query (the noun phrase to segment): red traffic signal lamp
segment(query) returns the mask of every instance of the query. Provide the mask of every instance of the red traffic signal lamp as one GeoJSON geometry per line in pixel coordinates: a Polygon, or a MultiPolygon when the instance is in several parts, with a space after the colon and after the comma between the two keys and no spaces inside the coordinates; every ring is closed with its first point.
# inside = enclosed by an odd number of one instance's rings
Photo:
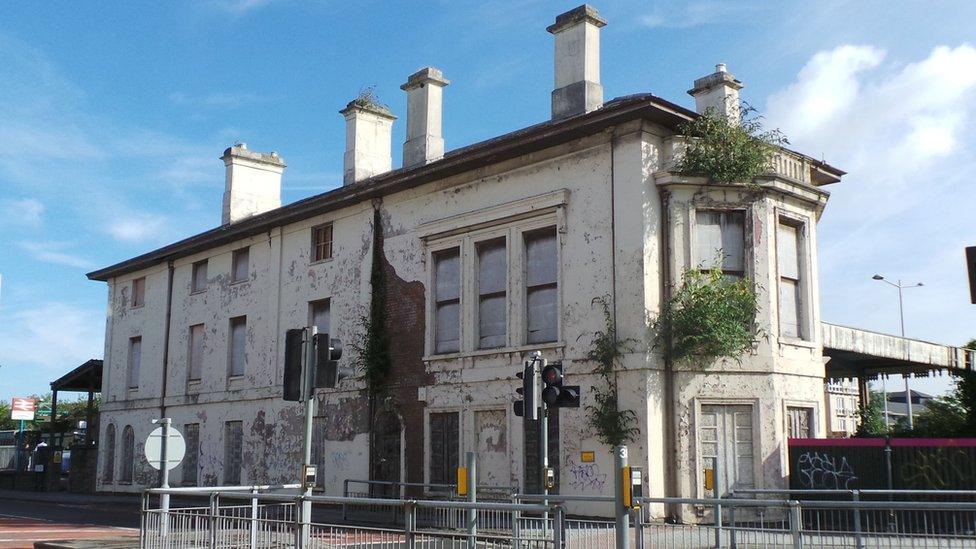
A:
{"type": "Polygon", "coordinates": [[[545,367],[542,372],[542,379],[544,386],[542,393],[542,399],[549,407],[579,407],[580,403],[580,386],[563,386],[564,377],[561,360],[550,364],[545,367]]]}

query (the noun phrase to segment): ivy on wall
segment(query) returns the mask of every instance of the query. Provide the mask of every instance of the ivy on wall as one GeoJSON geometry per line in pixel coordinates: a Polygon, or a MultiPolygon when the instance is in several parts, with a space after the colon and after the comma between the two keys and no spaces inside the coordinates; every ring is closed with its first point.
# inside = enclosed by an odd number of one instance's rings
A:
{"type": "Polygon", "coordinates": [[[383,266],[383,231],[380,210],[374,208],[373,234],[370,281],[372,293],[369,314],[360,318],[361,331],[357,340],[351,345],[357,356],[354,363],[357,369],[361,370],[366,384],[367,392],[372,399],[384,390],[391,368],[391,361],[389,353],[389,336],[387,332],[387,285],[386,276],[383,266]]]}
{"type": "Polygon", "coordinates": [[[636,413],[632,410],[620,410],[618,403],[615,367],[620,357],[629,350],[630,339],[622,340],[618,339],[614,320],[606,296],[593,299],[593,304],[601,305],[604,313],[605,329],[596,333],[592,341],[592,347],[586,358],[597,363],[596,372],[603,378],[604,386],[601,388],[593,387],[595,404],[587,407],[589,424],[595,431],[599,440],[605,444],[614,447],[633,440],[639,432],[636,413]]]}
{"type": "Polygon", "coordinates": [[[751,185],[755,177],[768,173],[773,167],[774,156],[781,146],[788,144],[786,137],[778,130],[766,130],[763,126],[762,117],[756,114],[755,109],[743,103],[740,108],[741,120],[730,119],[711,108],[699,117],[681,124],[678,129],[678,133],[689,138],[687,148],[677,163],[674,171],[683,175],[707,177],[711,183],[743,182],[751,185]]]}
{"type": "Polygon", "coordinates": [[[719,358],[737,359],[756,345],[760,334],[754,322],[757,312],[757,297],[751,280],[747,278],[732,278],[724,276],[719,268],[707,270],[689,269],[683,273],[682,284],[673,291],[656,323],[658,337],[664,344],[669,345],[672,358],[676,361],[692,361],[708,364],[719,358]]]}

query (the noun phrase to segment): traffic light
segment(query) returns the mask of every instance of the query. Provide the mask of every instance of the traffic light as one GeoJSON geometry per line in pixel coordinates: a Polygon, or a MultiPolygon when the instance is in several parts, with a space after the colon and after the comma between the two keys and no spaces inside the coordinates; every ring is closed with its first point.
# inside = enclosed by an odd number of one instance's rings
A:
{"type": "Polygon", "coordinates": [[[336,338],[330,338],[328,333],[319,333],[314,336],[315,354],[316,359],[314,387],[325,388],[335,388],[340,381],[354,375],[354,368],[347,366],[340,366],[338,362],[342,355],[342,345],[340,340],[336,338]]]}
{"type": "Polygon", "coordinates": [[[538,409],[541,404],[541,389],[539,381],[539,367],[537,361],[531,360],[526,362],[522,372],[516,372],[516,377],[522,380],[522,387],[517,388],[516,391],[519,397],[514,403],[514,412],[519,417],[525,417],[530,420],[539,420],[539,414],[538,409]]]}
{"type": "Polygon", "coordinates": [[[303,342],[305,329],[290,329],[286,331],[283,389],[283,399],[289,401],[305,401],[302,392],[303,379],[302,372],[302,367],[304,348],[303,342]]]}
{"type": "Polygon", "coordinates": [[[542,381],[544,385],[542,392],[542,399],[549,407],[579,407],[580,403],[580,390],[579,386],[563,386],[563,379],[562,362],[556,361],[546,366],[542,372],[542,381]]]}

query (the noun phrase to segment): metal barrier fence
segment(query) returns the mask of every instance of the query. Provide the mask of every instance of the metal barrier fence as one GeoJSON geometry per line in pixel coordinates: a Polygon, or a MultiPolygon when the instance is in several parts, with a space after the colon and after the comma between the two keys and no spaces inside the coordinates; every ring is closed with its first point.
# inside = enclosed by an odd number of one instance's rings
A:
{"type": "MultiPolygon", "coordinates": [[[[613,514],[613,497],[515,494],[516,503],[311,496],[306,498],[296,493],[266,493],[252,486],[233,491],[225,489],[152,489],[143,496],[142,548],[237,547],[369,547],[387,548],[446,547],[614,549],[617,535],[614,522],[609,520],[566,516],[565,509],[576,501],[605,506],[607,516],[613,514]],[[154,498],[166,492],[176,497],[202,496],[204,501],[194,505],[173,506],[168,515],[152,505],[154,498]],[[344,520],[341,511],[344,507],[375,508],[379,517],[397,516],[402,520],[386,522],[361,511],[344,520]],[[311,516],[301,517],[302,501],[312,502],[311,516]]],[[[672,498],[641,498],[641,509],[632,513],[628,539],[635,548],[777,548],[848,547],[860,549],[907,547],[976,548],[976,501],[863,501],[855,492],[848,500],[839,502],[840,494],[800,494],[805,497],[836,496],[836,500],[754,499],[781,493],[758,491],[721,499],[672,498]],[[696,517],[682,524],[652,518],[648,510],[667,507],[678,516],[696,517]]],[[[900,494],[896,497],[922,496],[927,494],[900,494]]],[[[958,498],[967,494],[947,494],[958,498]]]]}

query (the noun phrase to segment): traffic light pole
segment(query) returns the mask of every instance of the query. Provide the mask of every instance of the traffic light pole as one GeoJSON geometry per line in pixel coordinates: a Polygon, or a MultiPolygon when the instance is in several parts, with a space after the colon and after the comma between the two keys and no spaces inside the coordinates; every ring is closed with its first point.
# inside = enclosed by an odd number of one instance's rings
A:
{"type": "MultiPolygon", "coordinates": [[[[305,329],[305,347],[302,384],[302,394],[305,399],[305,429],[303,445],[303,465],[301,473],[301,481],[304,487],[303,496],[312,496],[312,486],[306,477],[306,473],[312,464],[312,442],[313,420],[315,412],[315,403],[313,381],[313,372],[316,357],[314,343],[314,337],[317,332],[317,326],[312,326],[305,329]]],[[[303,498],[301,513],[302,517],[301,524],[301,539],[306,548],[310,537],[310,527],[311,501],[303,498]]]]}
{"type": "MultiPolygon", "coordinates": [[[[549,465],[548,452],[548,407],[544,401],[541,402],[540,427],[540,445],[541,465],[540,478],[544,497],[549,495],[547,473],[549,465]]],[[[549,515],[547,510],[543,516],[544,531],[548,521],[549,515]]],[[[547,508],[549,504],[547,497],[542,502],[547,508]]]]}

